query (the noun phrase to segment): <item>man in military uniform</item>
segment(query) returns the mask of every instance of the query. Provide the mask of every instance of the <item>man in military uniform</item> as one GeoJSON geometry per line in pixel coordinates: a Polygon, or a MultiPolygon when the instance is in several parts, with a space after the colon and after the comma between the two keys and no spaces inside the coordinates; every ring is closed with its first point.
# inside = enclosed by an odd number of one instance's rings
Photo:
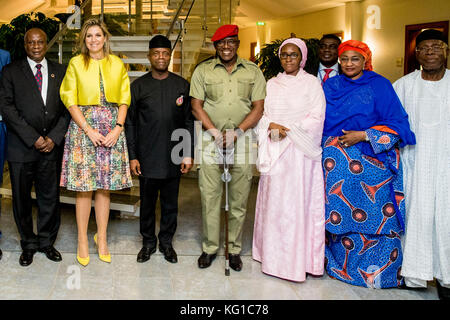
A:
{"type": "Polygon", "coordinates": [[[229,146],[236,142],[236,148],[234,154],[234,163],[230,171],[232,179],[229,185],[229,228],[228,239],[230,267],[236,271],[240,271],[242,267],[242,262],[240,258],[242,231],[246,213],[247,201],[251,186],[252,178],[252,165],[249,160],[249,155],[251,148],[250,143],[244,141],[246,137],[245,132],[256,125],[263,113],[265,93],[265,79],[260,69],[253,63],[238,57],[237,52],[239,47],[238,26],[234,25],[224,25],[217,29],[212,38],[217,56],[198,65],[192,76],[190,94],[192,98],[192,111],[197,120],[201,121],[204,130],[201,145],[201,162],[199,174],[199,186],[201,194],[203,227],[202,253],[198,260],[199,268],[208,268],[216,256],[219,246],[221,203],[223,187],[221,179],[222,170],[218,164],[220,157],[221,149],[229,146]]]}

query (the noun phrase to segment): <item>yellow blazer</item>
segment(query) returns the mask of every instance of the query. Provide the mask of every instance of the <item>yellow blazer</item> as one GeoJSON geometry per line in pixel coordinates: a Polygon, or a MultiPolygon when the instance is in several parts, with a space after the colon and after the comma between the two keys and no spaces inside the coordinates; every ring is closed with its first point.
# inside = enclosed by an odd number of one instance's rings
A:
{"type": "Polygon", "coordinates": [[[70,61],[64,78],[61,85],[60,90],[61,100],[67,108],[74,105],[100,105],[100,78],[99,73],[101,71],[106,99],[109,103],[117,103],[119,106],[124,104],[129,106],[131,101],[130,84],[128,75],[124,65],[120,58],[110,53],[109,58],[105,58],[100,60],[91,59],[87,70],[85,67],[82,55],[75,56],[70,61]]]}

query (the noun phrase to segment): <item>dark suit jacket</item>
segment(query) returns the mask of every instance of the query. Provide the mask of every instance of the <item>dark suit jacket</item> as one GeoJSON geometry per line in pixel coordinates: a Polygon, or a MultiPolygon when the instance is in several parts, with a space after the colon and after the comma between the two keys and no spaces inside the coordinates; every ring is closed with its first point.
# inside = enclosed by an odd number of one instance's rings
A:
{"type": "Polygon", "coordinates": [[[16,162],[25,162],[36,161],[45,156],[49,160],[58,160],[64,144],[64,138],[70,119],[70,115],[60,98],[59,89],[65,73],[65,66],[47,60],[48,64],[48,81],[47,102],[45,106],[32,71],[26,58],[12,63],[3,69],[3,74],[0,84],[0,103],[1,113],[8,129],[7,149],[6,160],[16,162]],[[48,154],[42,153],[34,148],[34,144],[40,136],[51,138],[55,144],[55,148],[48,154]]]}

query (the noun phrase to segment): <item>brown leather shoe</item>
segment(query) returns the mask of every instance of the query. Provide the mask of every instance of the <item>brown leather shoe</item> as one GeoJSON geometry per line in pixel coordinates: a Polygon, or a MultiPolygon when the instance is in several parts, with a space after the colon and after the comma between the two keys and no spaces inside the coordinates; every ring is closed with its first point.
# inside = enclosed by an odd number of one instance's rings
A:
{"type": "Polygon", "coordinates": [[[198,260],[198,267],[201,268],[206,268],[210,266],[212,262],[216,257],[217,254],[208,254],[204,252],[202,252],[202,253],[198,260]]]}
{"type": "Polygon", "coordinates": [[[240,254],[229,254],[229,265],[233,270],[237,271],[241,271],[243,264],[241,258],[240,259],[240,254]]]}

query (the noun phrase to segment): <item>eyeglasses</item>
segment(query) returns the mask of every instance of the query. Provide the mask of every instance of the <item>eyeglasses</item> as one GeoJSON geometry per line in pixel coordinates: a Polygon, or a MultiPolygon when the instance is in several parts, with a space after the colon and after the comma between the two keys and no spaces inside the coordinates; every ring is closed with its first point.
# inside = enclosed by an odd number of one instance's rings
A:
{"type": "Polygon", "coordinates": [[[289,57],[291,57],[291,59],[297,59],[299,56],[299,54],[295,52],[291,53],[292,54],[288,54],[284,52],[280,54],[280,58],[284,60],[288,58],[289,57]]]}
{"type": "Polygon", "coordinates": [[[343,58],[339,58],[340,63],[343,64],[348,64],[351,60],[352,64],[360,64],[363,60],[362,58],[358,57],[350,57],[352,58],[345,57],[341,57],[343,58]]]}
{"type": "Polygon", "coordinates": [[[237,39],[224,39],[220,40],[215,43],[217,47],[224,47],[226,45],[230,46],[234,46],[238,44],[239,42],[239,40],[237,39]]]}
{"type": "Polygon", "coordinates": [[[428,46],[418,47],[414,50],[417,50],[415,51],[421,54],[425,54],[429,52],[430,48],[433,53],[441,53],[441,50],[446,48],[448,46],[445,44],[441,44],[443,45],[438,45],[428,46]]]}

